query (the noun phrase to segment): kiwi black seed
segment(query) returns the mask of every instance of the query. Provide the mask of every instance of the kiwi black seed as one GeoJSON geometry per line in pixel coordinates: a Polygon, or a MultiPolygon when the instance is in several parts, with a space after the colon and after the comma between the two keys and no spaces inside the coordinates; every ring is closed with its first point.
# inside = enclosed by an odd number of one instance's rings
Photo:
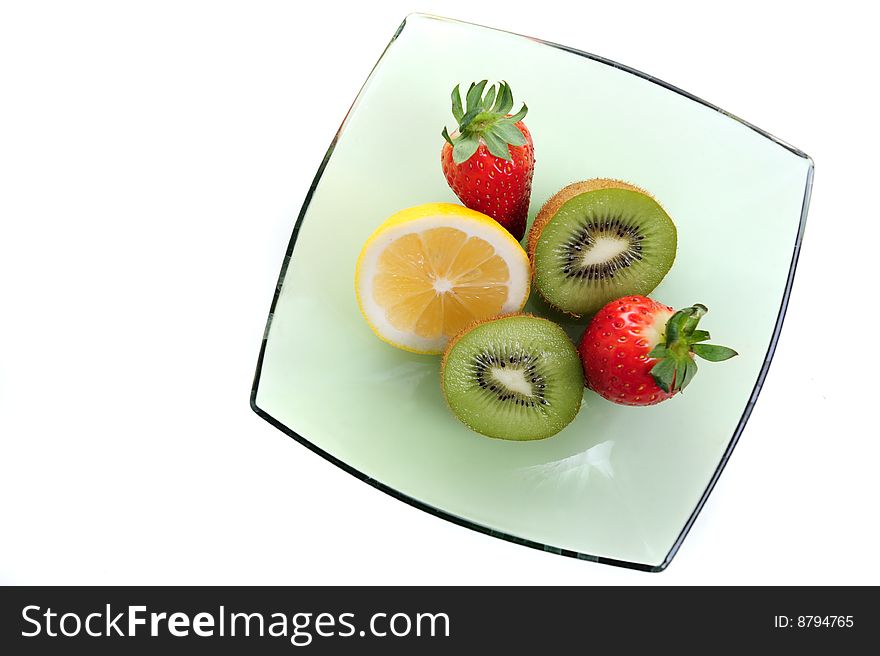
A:
{"type": "Polygon", "coordinates": [[[476,324],[451,341],[444,355],[441,372],[442,386],[449,408],[468,427],[486,436],[511,440],[533,440],[547,438],[559,432],[573,420],[579,409],[583,393],[583,375],[581,362],[573,345],[563,330],[550,320],[519,314],[501,317],[476,324]]]}
{"type": "Polygon", "coordinates": [[[529,236],[529,253],[533,266],[535,287],[550,304],[565,312],[576,315],[593,314],[610,301],[626,295],[647,295],[662,281],[674,262],[677,246],[677,233],[674,223],[662,207],[647,192],[627,183],[606,179],[595,179],[567,186],[547,201],[536,218],[529,236]]]}

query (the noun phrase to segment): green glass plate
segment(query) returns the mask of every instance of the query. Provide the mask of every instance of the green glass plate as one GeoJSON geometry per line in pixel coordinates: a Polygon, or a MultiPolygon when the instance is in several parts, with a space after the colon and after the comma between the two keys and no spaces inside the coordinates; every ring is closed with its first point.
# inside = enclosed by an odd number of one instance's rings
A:
{"type": "MultiPolygon", "coordinates": [[[[784,315],[806,217],[813,167],[808,156],[716,107],[638,71],[577,50],[469,24],[413,14],[405,19],[361,90],[318,171],[293,230],[264,335],[251,398],[253,409],[263,418],[346,471],[412,505],[462,525],[526,545],[578,558],[658,572],[668,565],[707,498],[741,434],[768,368],[784,315]],[[362,243],[385,218],[404,207],[435,201],[457,202],[440,171],[441,127],[452,123],[448,96],[454,85],[483,79],[507,81],[530,109],[527,122],[535,142],[536,162],[530,220],[545,200],[568,182],[596,177],[622,178],[652,192],[675,220],[679,234],[678,260],[652,297],[677,308],[701,302],[711,309],[702,326],[741,355],[723,364],[703,366],[696,382],[677,398],[649,408],[618,407],[587,391],[577,420],[552,439],[523,443],[487,439],[468,430],[446,409],[439,385],[439,358],[398,351],[377,339],[360,316],[354,293],[354,268],[362,243]]],[[[567,320],[564,327],[577,339],[585,324],[567,320]]],[[[527,309],[548,315],[534,298],[527,309]]]]}

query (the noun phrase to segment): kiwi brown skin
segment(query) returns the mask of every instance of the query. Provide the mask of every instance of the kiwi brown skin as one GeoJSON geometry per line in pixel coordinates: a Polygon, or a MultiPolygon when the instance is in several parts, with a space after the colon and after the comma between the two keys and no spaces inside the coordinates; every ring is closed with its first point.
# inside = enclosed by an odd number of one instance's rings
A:
{"type": "MultiPolygon", "coordinates": [[[[535,275],[535,252],[543,229],[567,201],[581,194],[594,191],[608,189],[623,189],[637,192],[648,196],[656,201],[652,194],[633,184],[619,180],[607,178],[595,178],[588,180],[571,183],[556,193],[545,202],[536,217],[528,235],[527,250],[531,265],[531,274],[534,281],[535,275]]],[[[540,287],[533,285],[543,300],[555,310],[572,317],[579,318],[580,316],[557,307],[541,293],[540,287]]]]}

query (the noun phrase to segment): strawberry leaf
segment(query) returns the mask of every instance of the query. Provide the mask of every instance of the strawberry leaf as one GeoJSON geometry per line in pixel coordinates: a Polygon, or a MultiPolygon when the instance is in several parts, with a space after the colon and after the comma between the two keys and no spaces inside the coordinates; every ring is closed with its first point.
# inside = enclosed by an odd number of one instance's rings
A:
{"type": "Polygon", "coordinates": [[[479,146],[479,137],[475,134],[467,134],[460,137],[453,147],[453,160],[455,164],[462,164],[473,156],[476,152],[479,146]]]}
{"type": "Polygon", "coordinates": [[[514,115],[508,119],[511,123],[515,123],[523,119],[526,115],[528,111],[527,105],[523,102],[522,108],[514,115]]]}
{"type": "Polygon", "coordinates": [[[735,350],[722,346],[707,344],[694,344],[691,349],[695,354],[704,359],[713,362],[718,362],[730,359],[738,354],[735,350]]]}
{"type": "Polygon", "coordinates": [[[515,146],[520,146],[525,145],[527,141],[521,130],[511,123],[504,122],[500,122],[494,126],[492,132],[508,144],[515,146]]]}
{"type": "Polygon", "coordinates": [[[482,107],[481,99],[483,91],[488,81],[487,80],[483,80],[476,84],[472,84],[467,94],[466,102],[468,111],[474,110],[481,111],[482,107]]]}
{"type": "Polygon", "coordinates": [[[668,392],[672,391],[676,376],[677,366],[675,360],[671,358],[664,358],[657,363],[651,370],[651,374],[657,384],[664,392],[668,392]]]}
{"type": "Polygon", "coordinates": [[[462,103],[460,91],[460,86],[456,85],[452,93],[452,112],[456,121],[460,124],[464,113],[462,106],[462,103]]]}
{"type": "Polygon", "coordinates": [[[495,85],[492,85],[489,89],[484,98],[482,103],[482,107],[483,111],[490,111],[492,106],[495,99],[496,91],[495,85]]]}
{"type": "Polygon", "coordinates": [[[689,340],[691,344],[704,341],[710,339],[710,335],[708,331],[702,330],[694,330],[689,340]]]}
{"type": "Polygon", "coordinates": [[[509,146],[493,132],[489,131],[484,133],[482,137],[489,151],[494,156],[506,160],[512,159],[509,150],[509,146]]]}
{"type": "Polygon", "coordinates": [[[685,310],[684,311],[687,315],[681,326],[682,333],[686,336],[691,336],[702,316],[703,316],[709,311],[703,304],[696,304],[695,305],[685,310]]]}
{"type": "Polygon", "coordinates": [[[502,81],[498,85],[498,89],[494,104],[489,111],[494,114],[498,114],[505,93],[506,83],[502,81]]]}
{"type": "Polygon", "coordinates": [[[680,310],[674,313],[668,321],[666,325],[666,344],[669,348],[678,343],[681,339],[684,327],[693,313],[693,307],[680,310]]]}
{"type": "Polygon", "coordinates": [[[501,82],[497,97],[491,112],[505,116],[513,104],[512,92],[509,86],[506,82],[501,82]]]}
{"type": "Polygon", "coordinates": [[[683,391],[693,378],[697,372],[698,367],[695,361],[689,357],[688,357],[683,366],[683,372],[678,389],[683,391]]]}

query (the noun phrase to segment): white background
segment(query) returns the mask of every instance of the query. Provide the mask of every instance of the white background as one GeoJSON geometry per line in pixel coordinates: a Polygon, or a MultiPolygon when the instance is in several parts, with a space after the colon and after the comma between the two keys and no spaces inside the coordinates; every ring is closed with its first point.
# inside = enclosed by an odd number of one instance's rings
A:
{"type": "Polygon", "coordinates": [[[737,584],[880,583],[878,530],[877,329],[877,104],[869,95],[876,82],[877,42],[874,22],[859,12],[860,3],[790,3],[550,2],[409,1],[387,2],[152,2],[2,3],[0,11],[0,583],[503,584],[737,584]],[[635,67],[719,105],[811,154],[817,165],[812,205],[793,296],[775,360],[753,416],[719,484],[669,570],[652,575],[567,559],[497,540],[434,518],[363,484],[289,439],[250,411],[248,396],[264,322],[294,219],[325,150],[357,91],[404,15],[416,10],[463,19],[570,45],[635,67]]]}

